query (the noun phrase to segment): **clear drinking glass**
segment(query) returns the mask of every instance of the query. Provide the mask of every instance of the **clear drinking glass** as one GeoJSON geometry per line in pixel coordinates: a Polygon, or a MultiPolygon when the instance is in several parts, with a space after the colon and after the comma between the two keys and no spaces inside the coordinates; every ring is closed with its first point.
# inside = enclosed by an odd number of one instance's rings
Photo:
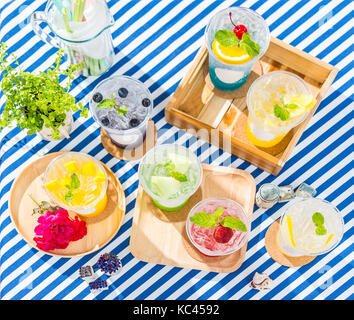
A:
{"type": "Polygon", "coordinates": [[[55,47],[64,49],[69,58],[70,64],[83,64],[81,71],[82,75],[86,76],[98,76],[109,70],[113,63],[114,51],[111,32],[109,28],[114,25],[114,20],[105,1],[103,0],[86,0],[83,13],[84,21],[80,22],[69,20],[69,33],[65,25],[63,15],[59,8],[63,8],[66,3],[66,9],[72,13],[75,0],[48,0],[46,7],[44,12],[33,12],[31,19],[32,27],[35,33],[45,42],[55,47]],[[54,37],[39,26],[43,22],[47,23],[54,37]]]}
{"type": "Polygon", "coordinates": [[[164,210],[171,211],[175,211],[183,207],[191,196],[195,193],[201,184],[203,172],[201,164],[195,154],[182,146],[171,144],[156,146],[146,154],[140,163],[138,172],[139,176],[139,180],[145,192],[152,198],[155,205],[164,210]],[[172,171],[185,175],[186,179],[182,179],[174,178],[172,171]]]}
{"type": "Polygon", "coordinates": [[[262,147],[271,147],[279,143],[291,129],[297,126],[305,120],[313,106],[306,111],[301,107],[295,110],[291,110],[291,115],[289,119],[284,121],[274,115],[274,104],[282,105],[282,100],[286,101],[287,97],[296,96],[305,96],[312,98],[311,89],[303,79],[292,73],[284,71],[275,71],[266,74],[258,78],[251,86],[247,95],[247,105],[249,113],[248,119],[247,132],[248,138],[254,145],[262,147]]]}
{"type": "Polygon", "coordinates": [[[131,149],[135,148],[143,143],[146,133],[149,118],[153,108],[153,98],[148,88],[139,80],[126,76],[113,76],[98,84],[93,91],[89,104],[91,113],[95,121],[104,129],[111,139],[114,144],[121,148],[127,149],[131,149]],[[113,99],[116,105],[109,108],[100,109],[99,105],[100,99],[113,99]],[[118,108],[123,106],[127,108],[127,112],[123,115],[117,112],[118,108]],[[101,95],[101,98],[97,100],[94,96],[101,95]]]}
{"type": "Polygon", "coordinates": [[[344,223],[341,214],[337,208],[327,201],[316,198],[311,198],[304,200],[293,200],[293,202],[283,214],[280,221],[280,229],[278,235],[279,242],[281,250],[286,254],[290,256],[317,256],[329,252],[337,246],[341,240],[344,230],[344,223]],[[323,217],[322,222],[326,232],[318,234],[316,230],[320,225],[313,222],[313,215],[319,212],[323,217]]]}
{"type": "Polygon", "coordinates": [[[106,171],[99,161],[93,157],[83,153],[77,152],[67,152],[57,157],[50,162],[43,176],[43,183],[48,195],[54,203],[65,209],[73,211],[78,214],[84,216],[95,216],[101,213],[105,208],[108,200],[107,197],[108,177],[106,171]],[[73,174],[76,174],[80,183],[70,190],[73,174]],[[69,191],[73,197],[67,198],[69,191]]]}
{"type": "Polygon", "coordinates": [[[268,48],[270,40],[270,36],[269,29],[264,19],[257,13],[251,9],[240,7],[231,7],[222,10],[213,16],[206,28],[205,35],[206,42],[209,53],[209,72],[211,81],[216,88],[223,91],[233,91],[239,89],[246,81],[255,64],[264,54],[268,48]],[[242,24],[246,26],[247,30],[250,34],[253,41],[259,44],[261,50],[260,54],[244,64],[228,64],[223,62],[216,57],[212,48],[212,44],[215,39],[215,33],[219,30],[226,29],[232,31],[234,27],[231,23],[229,15],[231,11],[233,21],[237,24],[242,24]]]}
{"type": "Polygon", "coordinates": [[[217,257],[231,254],[243,247],[247,240],[250,228],[250,223],[247,215],[242,206],[233,200],[225,198],[209,198],[203,200],[195,205],[190,212],[187,218],[186,225],[186,231],[189,239],[196,248],[199,251],[203,254],[210,257],[217,257]],[[217,227],[207,228],[201,227],[192,223],[189,219],[198,212],[206,212],[210,214],[214,213],[218,207],[222,207],[224,210],[223,215],[219,218],[221,219],[226,216],[238,218],[246,225],[247,231],[245,232],[237,229],[232,231],[232,236],[227,243],[221,243],[216,241],[214,237],[214,233],[217,227]]]}

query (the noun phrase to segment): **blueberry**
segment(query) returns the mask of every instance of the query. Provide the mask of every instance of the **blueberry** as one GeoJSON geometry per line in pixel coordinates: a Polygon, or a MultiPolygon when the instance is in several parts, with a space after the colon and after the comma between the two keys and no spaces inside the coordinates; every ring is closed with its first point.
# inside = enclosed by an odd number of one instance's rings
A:
{"type": "Polygon", "coordinates": [[[142,105],[145,107],[149,107],[151,103],[150,99],[146,98],[145,97],[142,101],[142,105]]]}
{"type": "Polygon", "coordinates": [[[135,127],[139,125],[140,123],[140,121],[138,119],[134,118],[130,120],[130,125],[131,127],[135,127]]]}
{"type": "Polygon", "coordinates": [[[125,88],[120,88],[118,91],[118,95],[122,98],[126,98],[128,94],[128,90],[125,88]]]}
{"type": "Polygon", "coordinates": [[[110,122],[108,118],[106,117],[105,117],[101,119],[101,123],[105,126],[108,126],[110,122]]]}
{"type": "Polygon", "coordinates": [[[94,94],[93,97],[93,101],[97,103],[101,102],[103,99],[103,97],[101,93],[98,92],[94,94]]]}

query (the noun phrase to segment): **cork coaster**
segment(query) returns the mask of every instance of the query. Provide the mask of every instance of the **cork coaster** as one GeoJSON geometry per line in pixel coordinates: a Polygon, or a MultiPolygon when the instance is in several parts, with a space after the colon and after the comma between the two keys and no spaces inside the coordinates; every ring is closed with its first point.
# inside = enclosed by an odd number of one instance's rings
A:
{"type": "Polygon", "coordinates": [[[257,61],[254,67],[248,77],[245,83],[238,89],[234,91],[222,91],[214,87],[214,86],[210,78],[209,72],[209,68],[208,64],[204,64],[204,67],[205,81],[208,86],[214,93],[216,95],[226,99],[238,99],[246,97],[249,89],[253,82],[264,73],[263,68],[263,67],[260,61],[257,61]]]}
{"type": "Polygon", "coordinates": [[[128,161],[137,160],[142,158],[149,150],[153,148],[156,143],[157,139],[157,129],[152,119],[148,121],[147,127],[146,136],[142,144],[136,148],[132,149],[127,149],[121,148],[114,144],[111,139],[103,128],[101,130],[101,141],[103,145],[107,152],[111,154],[112,156],[121,160],[128,161]]]}
{"type": "Polygon", "coordinates": [[[207,265],[214,264],[224,267],[228,268],[229,267],[238,267],[240,266],[239,262],[235,263],[235,259],[237,261],[240,259],[241,253],[242,248],[234,253],[228,255],[217,257],[210,257],[203,254],[195,248],[195,246],[191,243],[189,239],[186,231],[184,227],[184,229],[182,232],[182,239],[183,245],[187,253],[194,259],[198,261],[207,265]]]}
{"type": "Polygon", "coordinates": [[[299,267],[307,264],[313,261],[317,257],[313,256],[289,256],[285,254],[280,248],[278,241],[278,234],[280,226],[280,220],[277,220],[269,227],[266,233],[265,238],[265,246],[267,251],[273,260],[274,260],[280,264],[289,267],[299,267]]]}

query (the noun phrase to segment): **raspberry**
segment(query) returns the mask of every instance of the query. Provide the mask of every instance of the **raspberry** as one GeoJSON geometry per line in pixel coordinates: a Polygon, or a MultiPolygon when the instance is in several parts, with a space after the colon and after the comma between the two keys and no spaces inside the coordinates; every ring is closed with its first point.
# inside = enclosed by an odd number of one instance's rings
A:
{"type": "Polygon", "coordinates": [[[233,230],[229,228],[218,225],[220,226],[217,226],[214,232],[214,238],[216,242],[221,243],[225,243],[229,242],[233,235],[233,230]]]}

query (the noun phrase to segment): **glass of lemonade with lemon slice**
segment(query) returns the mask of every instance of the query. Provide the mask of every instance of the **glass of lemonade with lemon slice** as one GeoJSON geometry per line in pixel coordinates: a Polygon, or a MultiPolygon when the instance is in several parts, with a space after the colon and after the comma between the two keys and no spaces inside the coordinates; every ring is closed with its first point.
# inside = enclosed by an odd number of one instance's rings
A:
{"type": "Polygon", "coordinates": [[[223,91],[233,91],[239,89],[246,81],[251,71],[258,59],[262,57],[268,48],[270,40],[270,35],[268,26],[262,17],[254,11],[247,8],[239,7],[231,7],[221,11],[212,17],[206,29],[205,36],[209,54],[209,72],[211,81],[216,88],[223,91]]]}
{"type": "Polygon", "coordinates": [[[69,152],[54,158],[48,166],[44,175],[44,186],[50,197],[55,203],[64,208],[72,211],[83,216],[95,216],[99,214],[105,209],[107,202],[107,188],[108,182],[107,173],[98,160],[86,154],[77,152],[69,152]]]}
{"type": "Polygon", "coordinates": [[[309,113],[316,103],[309,87],[305,81],[296,75],[292,73],[284,71],[275,71],[266,74],[260,77],[253,83],[248,92],[247,97],[247,103],[249,114],[247,128],[247,135],[250,141],[255,145],[260,147],[269,148],[274,146],[281,142],[281,141],[291,129],[295,127],[305,120],[309,113]]]}
{"type": "Polygon", "coordinates": [[[315,256],[326,253],[334,248],[340,241],[343,235],[343,218],[337,208],[327,201],[315,198],[303,200],[294,200],[294,202],[284,213],[280,221],[280,230],[278,234],[278,238],[281,250],[287,255],[292,256],[315,256]]]}
{"type": "Polygon", "coordinates": [[[158,146],[149,151],[142,160],[139,166],[139,180],[144,190],[152,199],[155,205],[164,210],[171,211],[175,211],[183,207],[200,186],[202,179],[202,168],[197,156],[186,148],[178,145],[170,144],[158,146]]]}

